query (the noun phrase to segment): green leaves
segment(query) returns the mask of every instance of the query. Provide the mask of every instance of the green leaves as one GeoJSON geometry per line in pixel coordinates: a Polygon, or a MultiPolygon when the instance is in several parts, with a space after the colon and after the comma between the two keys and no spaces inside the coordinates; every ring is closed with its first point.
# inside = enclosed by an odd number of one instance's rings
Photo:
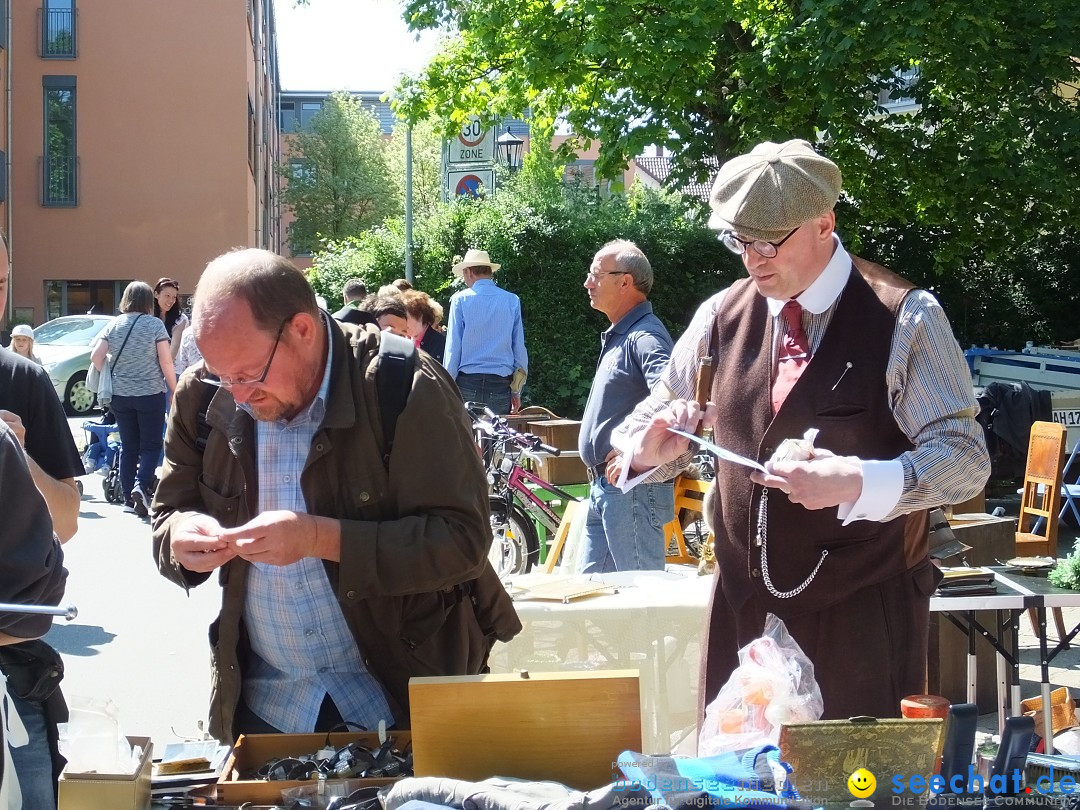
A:
{"type": "Polygon", "coordinates": [[[1080,5],[1071,0],[988,0],[973,5],[963,0],[803,0],[718,0],[509,2],[502,0],[412,0],[413,26],[459,21],[459,36],[414,82],[420,93],[398,104],[399,114],[448,120],[458,111],[485,110],[494,115],[519,115],[528,110],[541,121],[561,120],[580,137],[600,144],[597,172],[610,178],[649,144],[662,144],[680,156],[679,181],[699,174],[709,158],[725,159],[767,139],[805,138],[817,142],[842,168],[854,226],[876,229],[901,223],[939,230],[939,268],[946,271],[973,256],[1000,258],[1040,232],[1066,226],[1080,208],[1080,127],[1075,99],[1063,101],[1062,85],[1078,85],[1077,44],[1080,40],[1080,5]],[[887,95],[913,97],[910,114],[887,116],[877,101],[887,95]],[[915,66],[920,73],[914,85],[901,80],[900,73],[915,66]]]}

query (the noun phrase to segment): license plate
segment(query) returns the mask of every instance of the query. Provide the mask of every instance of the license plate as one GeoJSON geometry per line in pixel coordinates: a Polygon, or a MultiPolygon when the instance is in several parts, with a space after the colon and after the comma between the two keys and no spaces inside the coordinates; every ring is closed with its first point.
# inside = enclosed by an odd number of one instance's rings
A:
{"type": "Polygon", "coordinates": [[[1080,409],[1076,409],[1064,410],[1056,409],[1052,411],[1052,417],[1054,422],[1062,424],[1068,427],[1080,426],[1080,409]]]}

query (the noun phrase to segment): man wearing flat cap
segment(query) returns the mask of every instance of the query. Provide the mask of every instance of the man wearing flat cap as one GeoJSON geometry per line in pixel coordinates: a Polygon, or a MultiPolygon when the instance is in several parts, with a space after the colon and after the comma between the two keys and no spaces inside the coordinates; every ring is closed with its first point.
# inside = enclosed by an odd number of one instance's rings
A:
{"type": "Polygon", "coordinates": [[[720,230],[720,242],[740,256],[749,276],[706,300],[675,347],[664,381],[666,403],[652,394],[618,430],[614,441],[623,451],[620,486],[670,478],[693,456],[687,440],[667,430],[713,426],[717,444],[765,464],[767,474],[719,461],[712,517],[717,563],[700,697],[703,706],[714,697],[738,664],[737,650],[761,634],[767,612],[779,616],[814,664],[827,719],[857,715],[898,716],[903,697],[925,691],[929,601],[936,579],[928,555],[927,509],[968,499],[984,488],[990,469],[968,369],[942,309],[934,297],[884,268],[848,254],[835,233],[834,207],[841,189],[841,170],[802,140],[762,144],[722,165],[711,194],[712,226],[720,230]],[[707,409],[693,401],[699,360],[711,356],[716,371],[707,409]],[[791,444],[812,429],[819,431],[812,442],[791,444]]]}
{"type": "Polygon", "coordinates": [[[467,289],[459,291],[451,297],[443,365],[455,381],[465,401],[483,403],[497,414],[516,413],[520,408],[520,392],[528,372],[528,360],[524,339],[519,297],[498,287],[492,277],[501,265],[490,260],[487,250],[468,249],[464,258],[453,266],[452,272],[466,284],[467,289]]]}

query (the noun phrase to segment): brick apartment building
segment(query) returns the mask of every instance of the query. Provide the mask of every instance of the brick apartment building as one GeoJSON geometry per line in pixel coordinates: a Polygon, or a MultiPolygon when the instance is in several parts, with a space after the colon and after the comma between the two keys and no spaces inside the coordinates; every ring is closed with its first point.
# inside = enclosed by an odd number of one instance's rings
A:
{"type": "Polygon", "coordinates": [[[181,3],[111,0],[0,0],[0,78],[6,92],[0,93],[0,146],[4,176],[0,181],[0,228],[9,242],[12,265],[8,319],[38,324],[57,316],[89,311],[112,314],[129,280],[155,281],[164,275],[180,280],[182,294],[190,294],[207,260],[237,245],[280,249],[278,194],[274,170],[279,154],[277,118],[278,65],[272,0],[190,0],[181,3]]]}

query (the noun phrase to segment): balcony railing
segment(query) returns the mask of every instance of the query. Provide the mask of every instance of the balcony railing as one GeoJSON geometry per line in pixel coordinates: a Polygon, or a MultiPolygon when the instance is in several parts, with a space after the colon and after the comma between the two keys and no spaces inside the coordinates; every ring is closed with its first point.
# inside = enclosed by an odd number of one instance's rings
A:
{"type": "Polygon", "coordinates": [[[73,58],[77,55],[76,50],[76,12],[71,9],[48,9],[39,12],[41,21],[41,51],[40,56],[44,58],[73,58]]]}
{"type": "Polygon", "coordinates": [[[40,178],[40,198],[42,206],[78,206],[78,178],[80,165],[78,157],[73,154],[59,157],[46,156],[39,158],[40,178]]]}

